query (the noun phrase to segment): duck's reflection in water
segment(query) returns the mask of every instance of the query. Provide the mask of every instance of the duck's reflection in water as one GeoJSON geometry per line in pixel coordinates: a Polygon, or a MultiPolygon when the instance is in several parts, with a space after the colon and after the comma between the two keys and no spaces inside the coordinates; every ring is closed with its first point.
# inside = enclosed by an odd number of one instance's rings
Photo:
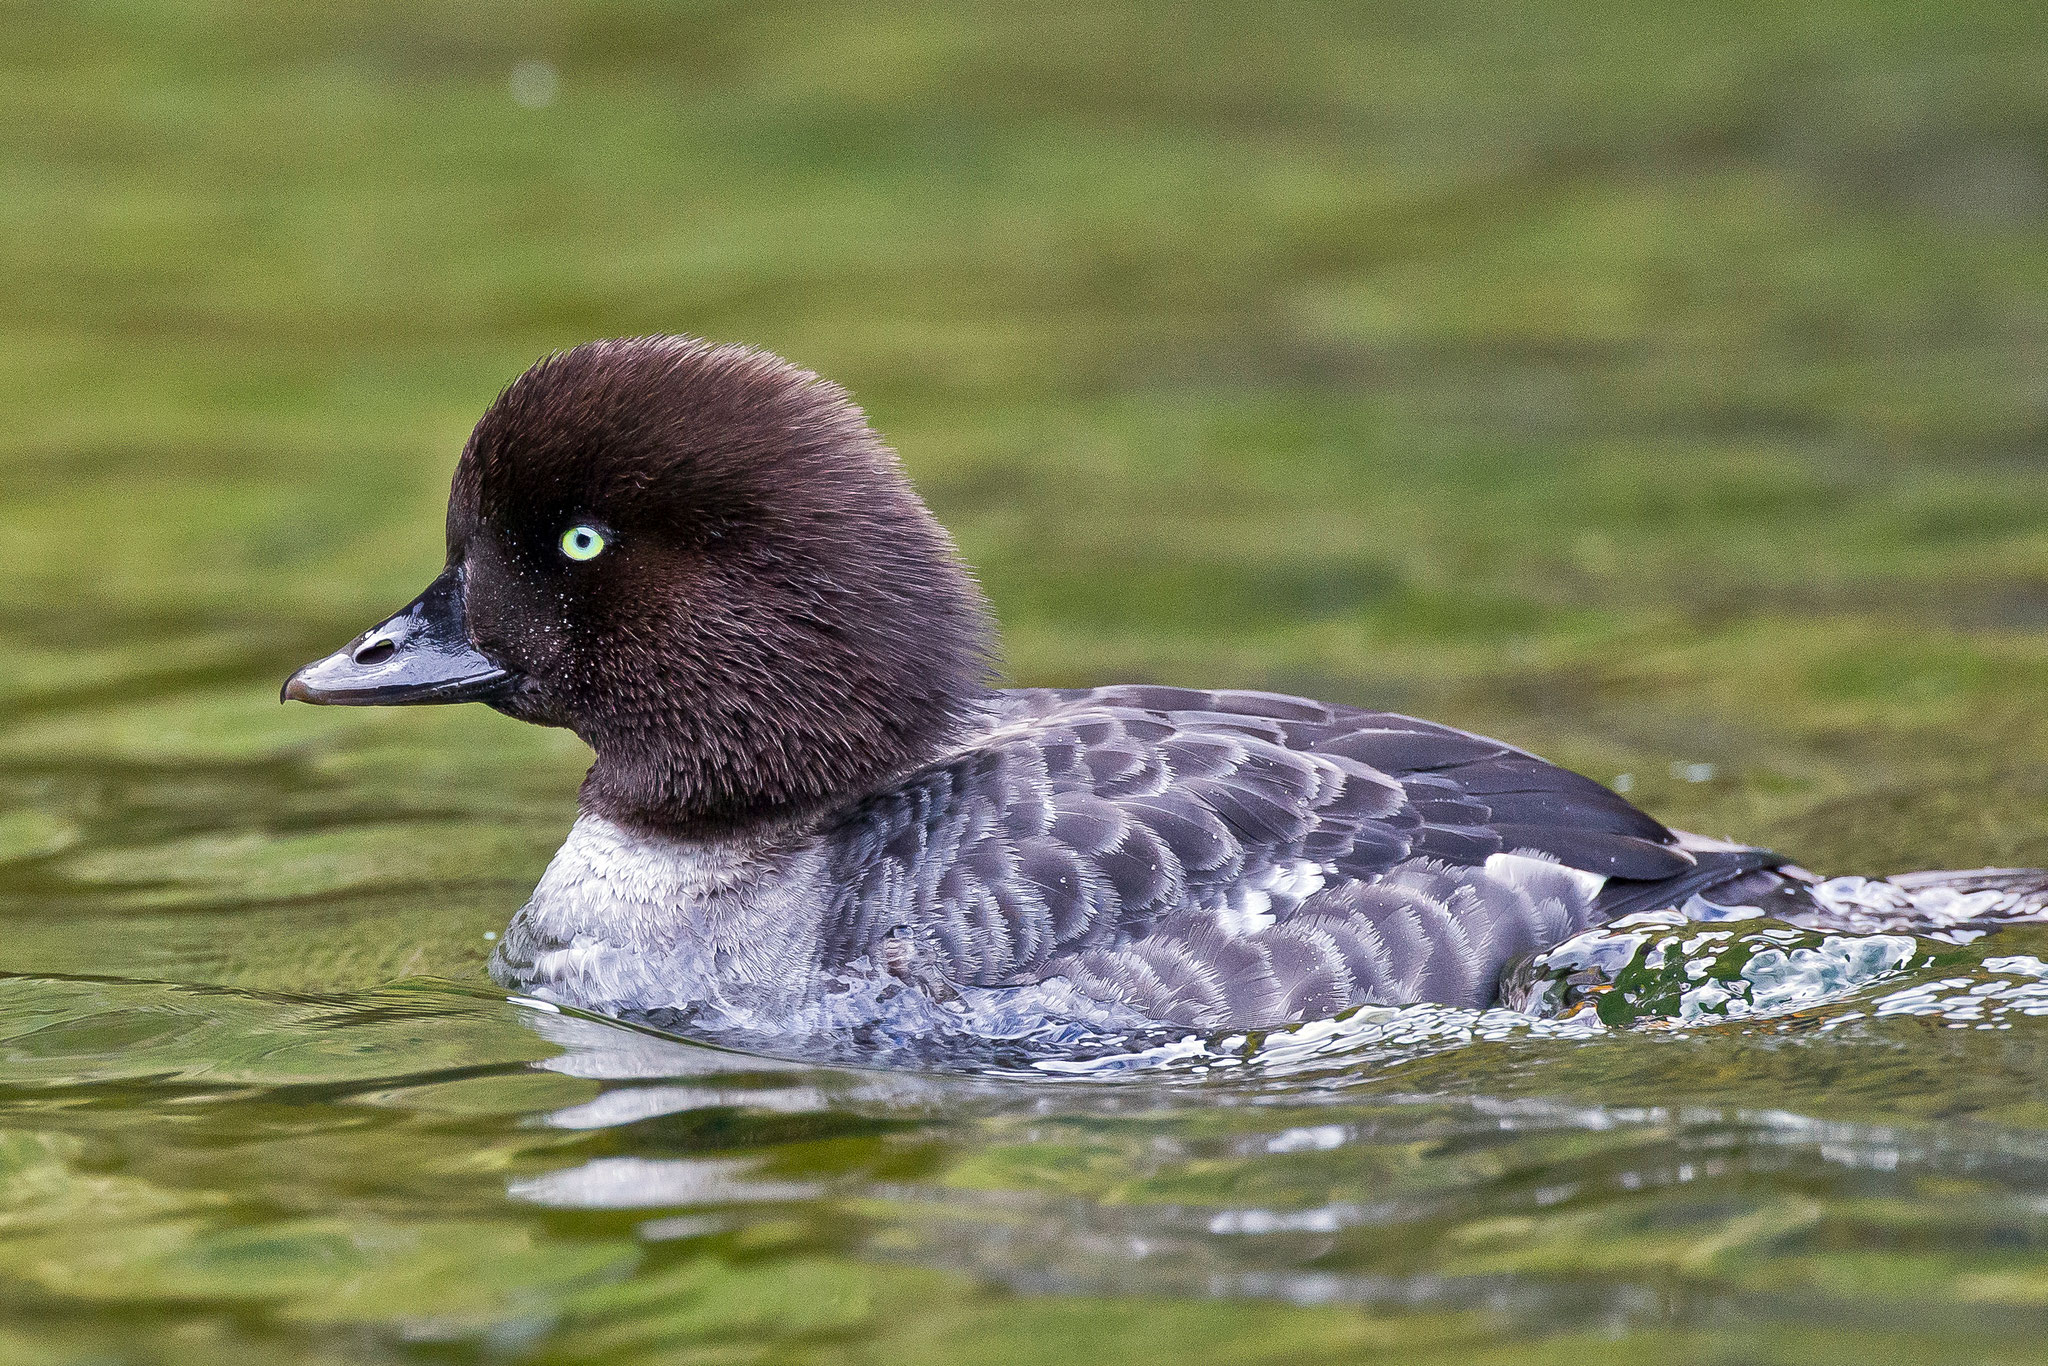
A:
{"type": "Polygon", "coordinates": [[[694,1255],[749,1258],[766,1246],[939,1268],[1014,1291],[1081,1295],[1152,1294],[1366,1305],[1381,1313],[1502,1315],[1519,1323],[1661,1323],[1673,1312],[1672,1277],[1692,1286],[1692,1308],[1748,1296],[1747,1277],[1726,1272],[1789,1245],[1839,1236],[1827,1191],[1907,1224],[1924,1215],[1922,1186],[1965,1177],[2004,1213],[2048,1238],[2048,1215],[2029,1194],[2048,1155],[1962,1134],[1750,1108],[1603,1104],[1550,1097],[1389,1095],[1357,1074],[1350,1085],[1292,1075],[1256,1081],[1257,1067],[1206,1079],[1017,1081],[815,1066],[690,1044],[595,1020],[532,1011],[530,1024],[562,1051],[536,1066],[607,1084],[599,1095],[533,1116],[534,1124],[580,1137],[574,1163],[512,1180],[512,1199],[558,1211],[642,1212],[639,1235],[650,1244],[702,1240],[694,1255]],[[1589,1238],[1642,1249],[1596,1276],[1557,1274],[1556,1254],[1589,1238]]]}
{"type": "MultiPolygon", "coordinates": [[[[760,1176],[764,1164],[786,1160],[788,1149],[820,1134],[803,1116],[828,1117],[831,1133],[847,1131],[837,1117],[878,1109],[908,1118],[933,1111],[952,1088],[944,1081],[904,1074],[842,1071],[689,1043],[598,1020],[534,1009],[523,1013],[530,1026],[564,1051],[533,1066],[568,1076],[615,1084],[590,1100],[534,1115],[536,1124],[572,1131],[635,1130],[634,1140],[648,1152],[592,1158],[578,1166],[511,1181],[508,1190],[513,1199],[551,1207],[616,1210],[773,1204],[823,1199],[831,1183],[760,1176]],[[727,1120],[700,1142],[652,1127],[653,1120],[710,1116],[727,1120]],[[683,1146],[761,1147],[753,1156],[657,1156],[652,1153],[683,1146]],[[734,1117],[792,1117],[796,1122],[769,1133],[734,1117]]],[[[727,1226],[725,1221],[700,1221],[704,1232],[727,1226]]],[[[683,1226],[670,1219],[667,1234],[683,1226]]]]}

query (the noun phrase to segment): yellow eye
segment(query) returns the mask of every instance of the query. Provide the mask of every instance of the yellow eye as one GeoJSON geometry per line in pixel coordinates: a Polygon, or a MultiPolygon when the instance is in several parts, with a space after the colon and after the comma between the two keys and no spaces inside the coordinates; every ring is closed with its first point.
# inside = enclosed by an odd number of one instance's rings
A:
{"type": "Polygon", "coordinates": [[[572,527],[563,534],[560,543],[561,550],[569,558],[576,561],[589,561],[602,552],[606,544],[604,535],[592,526],[578,525],[572,527]]]}

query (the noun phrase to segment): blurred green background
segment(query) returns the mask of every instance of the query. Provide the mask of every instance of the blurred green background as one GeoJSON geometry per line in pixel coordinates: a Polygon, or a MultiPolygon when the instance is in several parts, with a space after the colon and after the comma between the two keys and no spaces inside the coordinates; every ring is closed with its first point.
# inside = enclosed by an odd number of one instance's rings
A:
{"type": "MultiPolygon", "coordinates": [[[[0,20],[0,869],[7,973],[304,993],[366,989],[423,973],[476,984],[488,944],[560,838],[583,759],[574,742],[473,709],[360,715],[275,706],[277,681],[405,600],[438,569],[445,484],[467,429],[498,389],[541,353],[598,336],[670,331],[762,344],[849,386],[973,560],[1004,624],[1008,676],[1031,685],[1141,680],[1270,688],[1404,710],[1499,735],[1623,787],[1669,822],[1778,847],[1829,873],[2048,862],[2048,27],[2037,3],[1145,5],[1055,7],[376,2],[326,5],[8,3],[0,20]]],[[[0,1014],[52,1079],[100,1078],[105,1119],[25,1119],[0,1230],[44,1229],[33,1293],[6,1291],[0,1357],[103,1359],[95,1311],[194,1352],[320,1350],[367,1360],[371,1338],[291,1336],[403,1298],[393,1284],[326,1281],[268,1244],[181,1243],[165,1211],[234,1209],[237,1231],[292,1210],[352,1210],[359,1175],[462,1149],[475,1207],[496,1210],[527,1134],[516,1101],[428,1146],[239,1152],[248,1131],[357,1121],[292,1107],[209,1111],[217,1169],[161,1147],[185,1094],[125,1091],[137,1069],[305,1087],[343,1065],[295,1060],[332,1018],[224,1015],[165,1055],[112,986],[89,1007],[39,987],[0,1014]],[[287,1321],[169,1315],[163,1303],[229,1303],[235,1276],[279,1268],[287,1321]],[[78,1254],[70,1234],[141,1260],[78,1254]]],[[[1223,1342],[1413,1349],[1337,1318],[1179,1302],[1131,1317],[1057,1298],[1030,1308],[1030,1341],[1169,1355],[1223,1342]]],[[[557,1222],[413,1229],[405,1275],[475,1289],[485,1322],[526,1263],[584,1276],[557,1222]]],[[[1567,1271],[1603,1239],[1622,1261],[1707,1276],[1696,1249],[1599,1226],[1559,1235],[1567,1271]]],[[[891,1314],[900,1354],[946,1356],[979,1309],[926,1321],[916,1280],[891,1314]]],[[[721,1262],[717,1292],[803,1302],[802,1276],[769,1294],[721,1262]]],[[[492,1049],[522,1066],[535,1041],[493,1016],[492,1049]]],[[[406,1035],[367,1074],[407,1073],[406,1035]]],[[[379,1219],[431,1197],[380,1191],[379,1219]]],[[[349,1019],[407,1019],[382,997],[349,1019]]],[[[1998,1293],[2034,1306],[2039,1278],[1998,1293]]]]}
{"type": "MultiPolygon", "coordinates": [[[[14,746],[138,738],[80,710],[146,687],[141,739],[188,726],[312,740],[349,720],[249,714],[243,688],[347,636],[430,575],[452,457],[488,398],[538,354],[596,336],[672,330],[766,345],[851,387],[980,569],[1006,627],[1008,673],[1029,684],[1141,679],[1270,687],[1400,708],[1499,733],[1611,778],[1672,820],[1782,846],[1826,868],[2048,861],[2048,646],[2048,24],[2032,4],[1096,6],[1002,14],[981,6],[20,4],[5,10],[0,326],[9,418],[0,434],[0,692],[14,746]],[[1673,779],[1672,763],[1715,765],[1706,783],[1673,779]]],[[[439,722],[498,746],[505,726],[479,714],[439,722]]]]}
{"type": "MultiPolygon", "coordinates": [[[[0,550],[8,699],[50,716],[125,682],[326,648],[430,575],[452,455],[493,392],[540,353],[596,336],[671,330],[762,344],[847,383],[975,561],[1007,627],[1009,673],[1028,683],[1147,679],[1275,687],[1411,709],[1538,744],[1605,777],[1632,770],[1659,811],[1828,862],[2041,861],[2048,656],[2048,26],[2032,5],[1084,6],[1003,16],[975,6],[404,5],[22,5],[7,10],[0,348],[9,379],[0,550]],[[1717,764],[1707,791],[1670,782],[1671,760],[1717,764]]],[[[312,736],[336,720],[252,721],[312,736]]]]}

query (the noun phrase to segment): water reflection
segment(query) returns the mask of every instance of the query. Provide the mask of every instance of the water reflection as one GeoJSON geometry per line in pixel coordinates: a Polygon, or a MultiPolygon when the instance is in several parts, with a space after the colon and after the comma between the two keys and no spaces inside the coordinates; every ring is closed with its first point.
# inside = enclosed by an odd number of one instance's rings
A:
{"type": "Polygon", "coordinates": [[[596,1158],[575,1168],[512,1182],[507,1191],[514,1199],[561,1208],[606,1209],[636,1209],[709,1205],[718,1206],[813,1199],[822,1193],[816,1185],[749,1179],[757,1163],[732,1159],[652,1159],[633,1157],[596,1158]]]}
{"type": "MultiPolygon", "coordinates": [[[[1998,1330],[2048,1325],[2020,1250],[2048,1245],[2048,1206],[2035,1193],[2048,1166],[2048,1141],[2037,1131],[1943,1123],[1904,1114],[1889,1122],[1738,1104],[1634,1104],[1583,1099],[1604,1058],[1648,1046],[1665,1052],[1664,1090],[1731,1039],[1752,1051],[1790,1045],[1807,1064],[1838,1067],[1842,1036],[1780,1031],[1760,1020],[1713,1026],[1699,1039],[1529,1019],[1448,1030],[1428,1009],[1355,1031],[1346,1061],[1319,1031],[1314,1048],[1197,1070],[1170,1056],[1081,1078],[960,1076],[814,1067],[735,1054],[566,1014],[529,1013],[526,1024],[562,1051],[534,1067],[606,1083],[600,1095],[532,1117],[551,1129],[616,1133],[624,1148],[509,1182],[511,1199],[548,1208],[635,1212],[646,1243],[702,1242],[718,1256],[765,1224],[867,1261],[921,1267],[1032,1295],[1194,1297],[1478,1320],[1491,1332],[1540,1333],[1573,1323],[1626,1334],[1803,1300],[1806,1313],[1887,1315],[1851,1273],[1888,1265],[1942,1308],[1989,1302],[1998,1330]],[[1463,1094],[1432,1089],[1462,1056],[1463,1094]],[[1434,1047],[1397,1055],[1388,1040],[1420,1038],[1434,1047]]],[[[1980,969],[2033,983],[2032,957],[2008,954],[1980,969]]],[[[1853,1031],[1878,1017],[1849,1003],[1836,1018],[1853,1031]]]]}
{"type": "Polygon", "coordinates": [[[1303,1060],[1280,1051],[1205,1070],[1174,1063],[1078,1076],[957,1074],[828,1066],[743,1054],[595,1019],[530,1009],[468,986],[427,980],[359,994],[251,991],[121,978],[0,979],[0,1225],[12,1251],[0,1294],[49,1323],[109,1306],[166,1325],[220,1302],[300,1352],[349,1340],[354,1360],[402,1359],[422,1342],[480,1354],[578,1355],[600,1340],[616,1360],[658,1359],[677,1343],[788,1353],[825,1331],[911,1361],[936,1303],[962,1331],[1059,1336],[1067,1315],[1228,1306],[1211,1330],[1254,1352],[1254,1334],[1318,1332],[1312,1311],[1405,1344],[1571,1343],[1601,1333],[1641,1346],[1671,1334],[1821,1324],[1840,1339],[1801,1345],[1807,1360],[1848,1360],[1908,1324],[1994,1356],[2047,1330],[2048,1148],[2034,1050],[2042,933],[2017,929],[1921,969],[1885,976],[1811,1014],[1615,1028],[1586,1017],[1396,1044],[1431,1019],[1381,1019],[1303,1060]],[[1952,1028],[1967,1009],[2010,1029],[1952,1028]]]}

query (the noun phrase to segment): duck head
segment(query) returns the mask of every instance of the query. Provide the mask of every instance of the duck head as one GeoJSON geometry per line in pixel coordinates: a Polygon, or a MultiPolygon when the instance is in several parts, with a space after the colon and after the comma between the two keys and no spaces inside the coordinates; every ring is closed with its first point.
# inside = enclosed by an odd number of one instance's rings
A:
{"type": "Polygon", "coordinates": [[[542,360],[503,391],[477,425],[457,463],[447,517],[447,567],[410,606],[287,680],[284,698],[328,705],[402,705],[478,700],[519,719],[573,729],[597,755],[583,788],[584,808],[629,825],[703,835],[808,816],[861,795],[955,743],[987,688],[990,629],[985,604],[950,542],[856,406],[840,388],[764,352],[681,337],[596,342],[542,360]]]}

